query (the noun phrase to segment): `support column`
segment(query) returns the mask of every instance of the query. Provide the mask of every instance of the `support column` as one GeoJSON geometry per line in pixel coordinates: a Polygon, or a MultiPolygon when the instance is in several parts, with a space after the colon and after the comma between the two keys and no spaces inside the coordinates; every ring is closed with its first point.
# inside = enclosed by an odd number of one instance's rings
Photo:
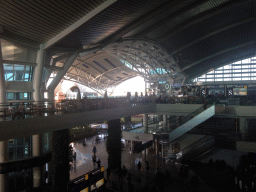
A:
{"type": "Polygon", "coordinates": [[[108,121],[108,133],[109,135],[107,141],[108,163],[108,166],[110,170],[116,170],[120,168],[121,166],[121,126],[120,119],[114,119],[116,120],[112,120],[108,121]]]}
{"type": "MultiPolygon", "coordinates": [[[[4,74],[3,61],[2,55],[1,44],[1,38],[0,41],[0,111],[4,111],[3,110],[4,106],[1,105],[5,104],[6,100],[6,95],[5,80],[4,74]]],[[[4,115],[2,114],[0,114],[0,115],[4,115]]],[[[0,112],[1,113],[3,112],[0,112]]]]}
{"type": "Polygon", "coordinates": [[[178,125],[181,126],[182,120],[182,116],[178,116],[178,125]]]}
{"type": "Polygon", "coordinates": [[[227,97],[228,97],[228,92],[227,85],[224,85],[224,96],[227,97]]]}
{"type": "Polygon", "coordinates": [[[155,148],[156,154],[158,157],[158,143],[159,142],[155,141],[155,148]]]}
{"type": "Polygon", "coordinates": [[[242,138],[242,139],[246,139],[246,137],[247,137],[249,132],[248,127],[248,119],[244,117],[240,117],[239,119],[240,121],[240,131],[242,138]]]}
{"type": "Polygon", "coordinates": [[[163,115],[163,128],[166,129],[167,127],[167,115],[163,115]]]}
{"type": "Polygon", "coordinates": [[[51,146],[52,150],[52,157],[50,175],[51,173],[52,187],[52,191],[61,191],[66,192],[67,190],[67,185],[70,179],[70,167],[69,163],[70,155],[69,147],[70,141],[70,133],[69,129],[63,129],[65,130],[54,131],[52,134],[51,146]]]}
{"type": "MultiPolygon", "coordinates": [[[[32,138],[32,153],[33,157],[38,157],[42,155],[42,135],[38,134],[39,135],[33,135],[32,138]]],[[[41,167],[33,167],[33,187],[36,188],[34,187],[39,187],[41,185],[42,177],[42,172],[41,167]]]]}
{"type": "Polygon", "coordinates": [[[144,129],[144,133],[148,133],[148,114],[143,114],[143,123],[144,129]]]}
{"type": "Polygon", "coordinates": [[[105,91],[104,96],[104,107],[105,109],[108,108],[108,98],[107,91],[105,91]]]}
{"type": "Polygon", "coordinates": [[[63,66],[63,69],[62,70],[58,72],[56,76],[48,87],[47,90],[52,90],[54,93],[54,91],[57,86],[68,70],[75,60],[79,54],[80,52],[78,51],[76,52],[69,56],[69,57],[63,66]]]}
{"type": "Polygon", "coordinates": [[[37,55],[37,66],[35,67],[34,74],[33,86],[34,90],[34,95],[33,99],[36,101],[41,101],[42,99],[41,97],[42,93],[41,92],[42,78],[44,64],[45,52],[43,45],[40,45],[40,50],[38,50],[37,55]]]}
{"type": "Polygon", "coordinates": [[[133,154],[134,150],[135,142],[131,140],[131,148],[130,150],[133,154]]]}
{"type": "MultiPolygon", "coordinates": [[[[1,141],[0,144],[0,163],[4,163],[8,162],[9,158],[8,149],[8,141],[1,141]]],[[[0,174],[0,192],[4,192],[8,191],[8,187],[7,174],[0,174]]]]}

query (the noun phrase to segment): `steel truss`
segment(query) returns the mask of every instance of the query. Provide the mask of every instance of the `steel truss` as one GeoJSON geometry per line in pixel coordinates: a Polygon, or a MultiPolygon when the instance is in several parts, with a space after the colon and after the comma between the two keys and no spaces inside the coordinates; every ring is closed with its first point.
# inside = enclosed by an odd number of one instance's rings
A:
{"type": "Polygon", "coordinates": [[[139,40],[135,39],[131,40],[123,40],[122,42],[118,42],[110,45],[105,48],[105,50],[113,55],[117,56],[121,60],[128,62],[132,67],[133,65],[133,70],[140,73],[145,79],[149,79],[171,77],[169,78],[175,79],[178,75],[184,77],[184,75],[178,73],[181,69],[170,55],[159,45],[151,41],[147,40],[139,40]],[[151,72],[154,71],[154,74],[151,72]]]}

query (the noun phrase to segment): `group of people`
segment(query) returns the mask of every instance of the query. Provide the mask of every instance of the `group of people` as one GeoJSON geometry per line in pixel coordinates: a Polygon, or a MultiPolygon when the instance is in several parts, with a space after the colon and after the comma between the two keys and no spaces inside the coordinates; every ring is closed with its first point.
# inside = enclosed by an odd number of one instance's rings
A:
{"type": "Polygon", "coordinates": [[[17,115],[18,119],[25,119],[25,115],[26,111],[24,102],[22,102],[19,106],[17,110],[15,106],[14,107],[12,103],[9,104],[8,109],[7,107],[4,111],[5,115],[5,117],[9,118],[9,120],[14,120],[17,115]]]}

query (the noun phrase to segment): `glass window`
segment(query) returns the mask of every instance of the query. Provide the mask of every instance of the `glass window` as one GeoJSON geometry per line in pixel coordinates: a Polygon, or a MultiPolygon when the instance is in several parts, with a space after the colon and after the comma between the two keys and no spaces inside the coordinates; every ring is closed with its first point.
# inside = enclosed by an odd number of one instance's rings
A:
{"type": "Polygon", "coordinates": [[[14,65],[14,81],[23,81],[24,69],[24,65],[14,65]]]}
{"type": "Polygon", "coordinates": [[[223,78],[218,78],[216,79],[214,80],[216,81],[223,81],[223,78]]]}
{"type": "Polygon", "coordinates": [[[246,59],[242,60],[242,63],[249,63],[250,62],[249,59],[246,59]]]}
{"type": "Polygon", "coordinates": [[[231,81],[231,78],[224,78],[224,81],[231,81]]]}
{"type": "Polygon", "coordinates": [[[9,64],[4,64],[5,79],[7,81],[13,81],[13,65],[9,64]]]}
{"type": "Polygon", "coordinates": [[[215,75],[215,79],[217,77],[218,78],[219,77],[223,77],[223,75],[215,75]]]}
{"type": "Polygon", "coordinates": [[[242,72],[249,72],[251,70],[247,69],[243,69],[242,72]]]}
{"type": "Polygon", "coordinates": [[[242,80],[250,80],[250,78],[248,77],[243,77],[242,80]]]}
{"type": "Polygon", "coordinates": [[[223,69],[231,69],[231,65],[227,65],[223,67],[225,68],[223,69]]]}
{"type": "Polygon", "coordinates": [[[241,74],[233,74],[234,77],[241,77],[241,74]]]}
{"type": "Polygon", "coordinates": [[[23,100],[23,93],[19,92],[17,93],[16,94],[16,100],[23,100]]]}
{"type": "Polygon", "coordinates": [[[207,79],[207,82],[214,81],[214,79],[207,79]]]}
{"type": "Polygon", "coordinates": [[[6,99],[9,100],[13,100],[14,98],[14,97],[13,93],[5,93],[7,94],[6,99]]]}
{"type": "Polygon", "coordinates": [[[231,77],[231,74],[224,74],[224,77],[231,77]]]}
{"type": "Polygon", "coordinates": [[[222,69],[221,71],[215,71],[215,73],[223,73],[222,69]]]}

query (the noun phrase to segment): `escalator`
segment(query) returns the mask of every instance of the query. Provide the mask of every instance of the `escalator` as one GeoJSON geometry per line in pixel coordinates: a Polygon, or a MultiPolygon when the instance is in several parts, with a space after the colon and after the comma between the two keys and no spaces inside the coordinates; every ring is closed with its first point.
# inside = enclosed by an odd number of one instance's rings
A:
{"type": "Polygon", "coordinates": [[[199,161],[200,161],[212,155],[218,151],[219,149],[216,145],[215,138],[211,136],[205,136],[184,149],[182,151],[182,157],[178,159],[178,162],[199,161]]]}
{"type": "Polygon", "coordinates": [[[169,128],[169,142],[171,142],[183,135],[194,128],[195,127],[208,119],[215,115],[215,105],[213,105],[205,109],[204,107],[201,107],[181,120],[181,122],[179,122],[169,128]]]}

